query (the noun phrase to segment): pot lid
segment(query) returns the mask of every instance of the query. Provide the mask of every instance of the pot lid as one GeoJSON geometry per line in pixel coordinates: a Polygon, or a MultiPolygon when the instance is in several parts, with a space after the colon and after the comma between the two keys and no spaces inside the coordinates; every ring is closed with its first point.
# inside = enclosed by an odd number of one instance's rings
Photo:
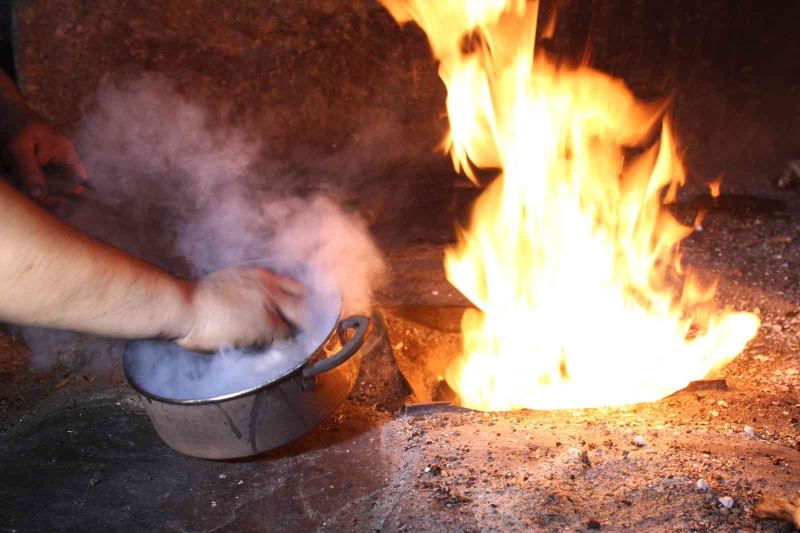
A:
{"type": "Polygon", "coordinates": [[[279,380],[299,369],[323,346],[335,329],[340,318],[341,298],[338,288],[318,274],[308,271],[294,277],[308,288],[303,303],[305,329],[290,339],[274,343],[257,352],[238,349],[223,349],[211,355],[192,352],[171,341],[151,340],[132,341],[127,344],[123,358],[125,374],[132,386],[140,392],[152,398],[172,403],[192,403],[218,401],[246,394],[279,380]]]}

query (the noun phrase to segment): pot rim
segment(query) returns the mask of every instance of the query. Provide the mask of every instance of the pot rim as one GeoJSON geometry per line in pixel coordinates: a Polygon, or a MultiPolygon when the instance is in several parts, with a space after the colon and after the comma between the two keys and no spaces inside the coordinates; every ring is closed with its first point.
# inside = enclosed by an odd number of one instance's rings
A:
{"type": "Polygon", "coordinates": [[[244,390],[208,398],[180,399],[164,397],[150,392],[139,385],[131,375],[128,368],[128,360],[123,354],[123,368],[126,379],[131,387],[137,392],[149,400],[175,405],[200,405],[220,403],[237,399],[257,393],[280,382],[294,378],[297,373],[321,352],[324,347],[330,340],[337,330],[342,319],[340,314],[329,333],[316,349],[312,351],[310,355],[298,363],[295,367],[288,370],[284,373],[268,381],[244,390]]]}

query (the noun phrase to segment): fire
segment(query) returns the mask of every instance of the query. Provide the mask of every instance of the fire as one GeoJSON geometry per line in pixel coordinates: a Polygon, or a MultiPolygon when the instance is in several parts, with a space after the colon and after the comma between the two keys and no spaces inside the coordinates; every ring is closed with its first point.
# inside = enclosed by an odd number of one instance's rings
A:
{"type": "Polygon", "coordinates": [[[714,308],[715,286],[706,287],[681,267],[678,244],[691,232],[662,207],[673,200],[685,177],[663,106],[639,103],[624,83],[587,67],[563,69],[543,54],[534,55],[538,4],[521,0],[381,0],[398,22],[416,21],[427,34],[447,90],[447,108],[451,130],[445,142],[456,168],[476,182],[475,168],[499,169],[499,174],[476,201],[469,226],[459,231],[458,245],[446,251],[445,266],[448,280],[476,305],[462,317],[464,355],[447,370],[446,379],[468,407],[483,410],[574,408],[629,404],[660,399],[732,360],[756,333],[760,320],[752,314],[714,308]]]}
{"type": "Polygon", "coordinates": [[[719,177],[712,181],[708,183],[709,192],[712,198],[717,198],[720,196],[721,192],[722,176],[719,177]]]}
{"type": "Polygon", "coordinates": [[[705,218],[706,214],[706,210],[700,210],[696,215],[693,223],[693,227],[694,231],[702,231],[703,229],[702,224],[705,218]]]}

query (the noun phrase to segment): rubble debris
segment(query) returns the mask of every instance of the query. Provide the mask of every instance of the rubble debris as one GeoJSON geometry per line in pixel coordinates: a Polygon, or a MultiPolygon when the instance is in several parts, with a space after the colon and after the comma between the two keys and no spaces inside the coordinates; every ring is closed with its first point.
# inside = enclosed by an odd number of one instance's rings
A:
{"type": "Polygon", "coordinates": [[[453,487],[448,487],[438,486],[435,491],[437,500],[441,501],[447,507],[452,507],[461,505],[466,503],[470,503],[473,499],[463,494],[453,487]]]}
{"type": "Polygon", "coordinates": [[[433,476],[441,476],[446,477],[446,471],[444,471],[440,465],[436,464],[430,464],[424,468],[424,472],[433,476]]]}
{"type": "Polygon", "coordinates": [[[696,488],[699,490],[704,491],[708,490],[709,486],[708,482],[702,478],[697,480],[696,484],[696,488]]]}
{"type": "Polygon", "coordinates": [[[709,380],[699,380],[690,382],[682,391],[685,392],[693,392],[714,390],[717,391],[728,391],[730,389],[725,379],[711,379],[709,380]]]}
{"type": "Polygon", "coordinates": [[[401,417],[422,417],[440,413],[449,413],[468,412],[472,410],[466,408],[454,405],[450,402],[446,401],[436,401],[434,402],[430,402],[410,404],[404,405],[401,412],[401,417]]]}
{"type": "Polygon", "coordinates": [[[638,447],[644,447],[648,444],[646,439],[641,435],[636,435],[633,439],[632,443],[638,447]]]}
{"type": "Polygon", "coordinates": [[[589,520],[587,524],[587,529],[592,530],[599,530],[601,529],[601,525],[599,521],[595,520],[589,520]]]}
{"type": "Polygon", "coordinates": [[[755,438],[755,429],[751,426],[748,425],[744,426],[743,430],[746,435],[751,438],[755,438]]]}
{"type": "Polygon", "coordinates": [[[590,468],[592,466],[591,463],[587,450],[583,450],[581,453],[580,458],[582,463],[586,468],[590,468]]]}
{"type": "Polygon", "coordinates": [[[755,508],[754,514],[758,519],[777,520],[792,525],[796,528],[800,529],[800,495],[795,500],[793,504],[786,498],[771,495],[764,495],[755,508]]]}
{"type": "Polygon", "coordinates": [[[733,507],[734,503],[734,501],[732,497],[728,496],[723,496],[718,499],[719,502],[724,508],[729,509],[733,507]]]}
{"type": "Polygon", "coordinates": [[[567,450],[567,454],[571,457],[577,459],[580,457],[581,453],[577,448],[572,447],[567,450]]]}

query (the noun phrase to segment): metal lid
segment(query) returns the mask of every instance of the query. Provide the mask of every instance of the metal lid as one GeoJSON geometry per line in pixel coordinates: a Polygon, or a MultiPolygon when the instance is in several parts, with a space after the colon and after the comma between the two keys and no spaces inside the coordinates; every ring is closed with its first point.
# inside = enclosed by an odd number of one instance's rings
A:
{"type": "Polygon", "coordinates": [[[221,350],[213,355],[199,354],[188,350],[171,341],[149,340],[128,342],[123,358],[125,374],[133,387],[151,398],[172,403],[203,403],[228,399],[253,392],[287,376],[302,367],[327,341],[335,329],[340,318],[341,298],[339,291],[317,276],[308,273],[295,277],[308,288],[303,307],[308,314],[303,322],[310,326],[289,340],[277,342],[258,352],[233,349],[221,350]]]}

